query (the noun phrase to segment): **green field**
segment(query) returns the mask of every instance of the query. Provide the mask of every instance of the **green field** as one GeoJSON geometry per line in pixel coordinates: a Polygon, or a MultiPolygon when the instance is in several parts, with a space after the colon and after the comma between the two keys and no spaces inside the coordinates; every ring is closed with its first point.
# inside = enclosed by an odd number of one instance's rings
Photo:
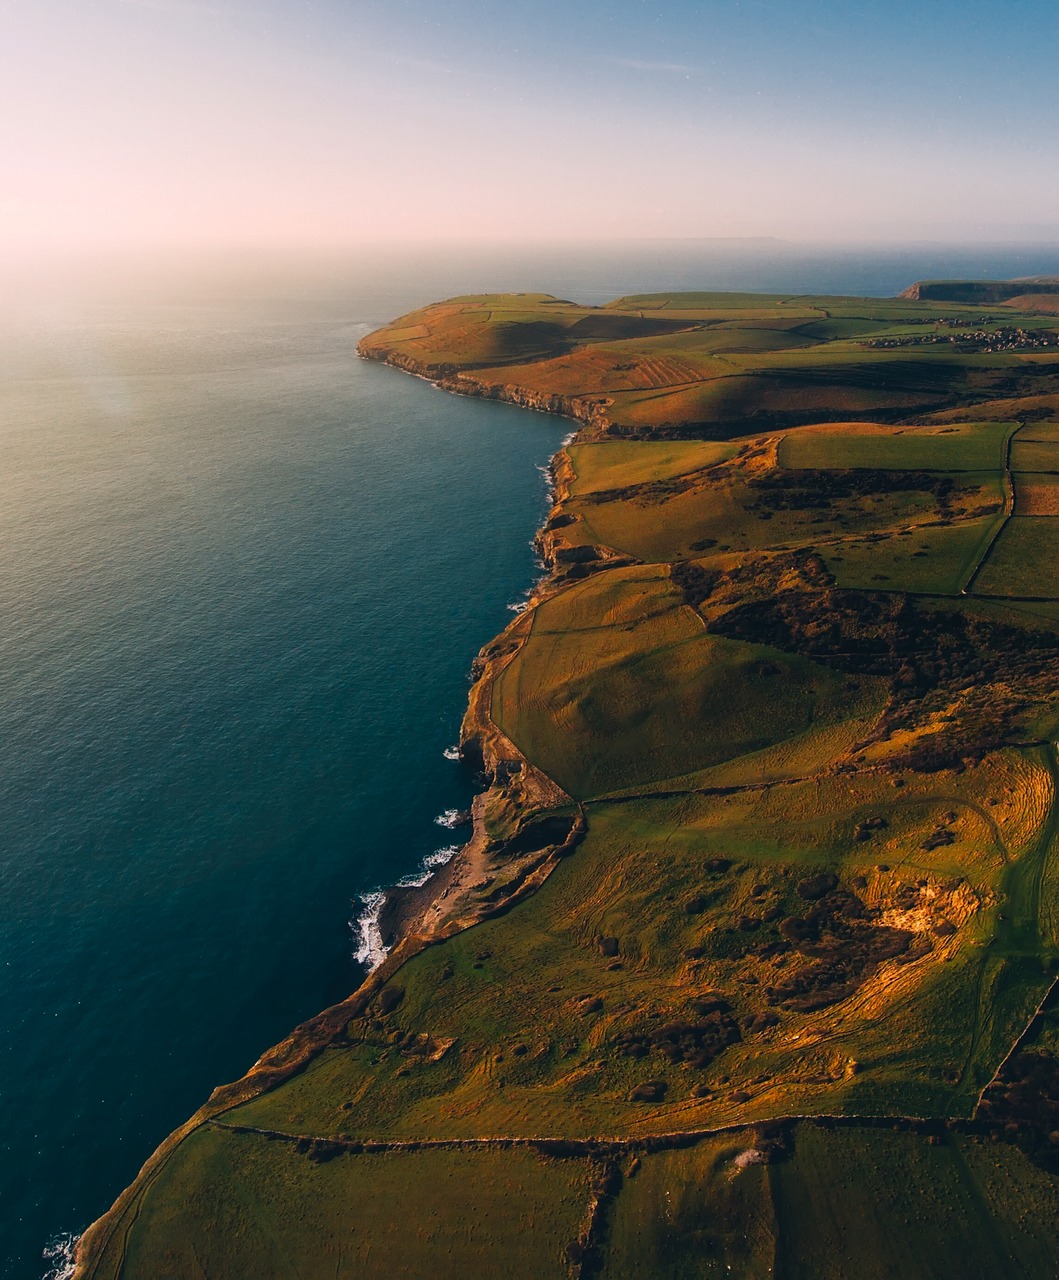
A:
{"type": "MultiPolygon", "coordinates": [[[[1053,987],[1059,968],[1059,397],[1049,351],[995,349],[981,318],[985,285],[930,283],[915,298],[879,299],[707,293],[634,295],[597,308],[531,293],[464,297],[418,310],[364,340],[361,353],[439,379],[444,387],[578,417],[577,437],[555,458],[556,501],[538,543],[550,573],[522,612],[476,661],[462,748],[485,779],[472,841],[406,927],[404,942],[351,1000],[298,1031],[234,1088],[217,1092],[84,1241],[77,1280],[153,1280],[157,1277],[554,1276],[816,1280],[986,1280],[1059,1275],[1059,1019],[1053,987]]],[[[1051,334],[1055,317],[1021,311],[1015,282],[991,322],[1051,334]]]]}
{"type": "Polygon", "coordinates": [[[708,1280],[735,1275],[755,1280],[780,1275],[796,1280],[887,1280],[894,1275],[918,1280],[953,1274],[971,1280],[1046,1274],[1055,1252],[1049,1229],[1058,1207],[1055,1184],[1013,1147],[992,1148],[974,1140],[868,1130],[826,1130],[802,1124],[788,1140],[792,1150],[766,1164],[749,1134],[651,1156],[618,1196],[604,1274],[660,1276],[708,1280]],[[1005,1205],[1021,1204],[1017,1221],[1011,1222],[1005,1205]]]}
{"type": "MultiPolygon", "coordinates": [[[[908,532],[844,540],[837,548],[824,548],[824,557],[841,586],[871,590],[897,590],[924,594],[955,595],[964,588],[1003,524],[1003,514],[999,511],[989,515],[963,520],[950,526],[931,523],[908,532]]],[[[1002,496],[998,487],[986,496],[999,506],[1002,496]]]]}
{"type": "Polygon", "coordinates": [[[657,442],[631,444],[615,443],[574,446],[568,449],[575,475],[569,490],[574,495],[626,488],[630,486],[650,484],[697,472],[733,457],[737,451],[735,445],[703,442],[657,442]]]}
{"type": "Polygon", "coordinates": [[[975,585],[975,590],[985,595],[1057,599],[1059,595],[1059,521],[1052,517],[1017,516],[1008,522],[975,585]]]}
{"type": "Polygon", "coordinates": [[[967,471],[972,472],[998,471],[1003,467],[1007,439],[1012,429],[1011,423],[985,423],[904,428],[855,423],[806,428],[785,434],[779,448],[779,464],[788,468],[845,467],[866,467],[884,469],[916,469],[951,472],[967,471]]]}
{"type": "Polygon", "coordinates": [[[548,1160],[531,1151],[451,1150],[320,1156],[263,1136],[207,1127],[196,1131],[182,1146],[167,1170],[165,1182],[148,1194],[139,1211],[121,1274],[252,1276],[257,1280],[293,1280],[307,1276],[362,1277],[499,1275],[504,1267],[524,1277],[566,1277],[564,1247],[578,1236],[590,1193],[589,1162],[548,1160]],[[238,1197],[217,1201],[206,1189],[216,1181],[238,1183],[238,1197]]]}
{"type": "Polygon", "coordinates": [[[1031,429],[1024,429],[1013,443],[1012,450],[1012,466],[1015,471],[1055,473],[1059,472],[1059,440],[1050,440],[1041,438],[1038,432],[1031,429]]]}
{"type": "Polygon", "coordinates": [[[636,786],[647,786],[768,747],[800,734],[846,699],[842,680],[827,669],[763,647],[742,645],[708,636],[694,613],[683,606],[668,580],[633,570],[615,570],[613,577],[625,585],[639,616],[631,623],[599,601],[599,583],[591,579],[537,608],[529,638],[495,685],[492,713],[497,723],[525,753],[576,799],[636,786]],[[769,699],[768,720],[760,716],[761,697],[769,699]]]}

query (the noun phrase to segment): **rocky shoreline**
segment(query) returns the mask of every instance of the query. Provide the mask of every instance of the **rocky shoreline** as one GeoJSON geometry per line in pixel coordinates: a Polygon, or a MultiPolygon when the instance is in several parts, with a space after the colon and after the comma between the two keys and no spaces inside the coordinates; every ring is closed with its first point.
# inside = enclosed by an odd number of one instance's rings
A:
{"type": "Polygon", "coordinates": [[[424,363],[388,347],[371,345],[363,338],[358,345],[358,354],[364,359],[384,364],[434,383],[439,389],[471,398],[489,399],[512,404],[530,410],[567,418],[600,434],[610,432],[613,426],[607,414],[611,400],[606,396],[585,397],[543,392],[513,384],[486,382],[479,379],[472,373],[460,372],[455,365],[424,363]]]}
{"type": "MultiPolygon", "coordinates": [[[[474,659],[468,708],[461,727],[458,756],[481,774],[486,788],[476,796],[471,811],[472,837],[445,863],[420,883],[385,887],[374,918],[386,952],[349,997],[296,1027],[285,1039],[265,1052],[243,1077],[215,1089],[205,1104],[162,1142],[106,1214],[88,1227],[77,1244],[71,1280],[86,1280],[144,1184],[154,1179],[183,1140],[201,1126],[284,1082],[303,1069],[356,1019],[400,967],[420,950],[508,909],[533,892],[577,843],[584,831],[584,814],[571,798],[531,764],[490,719],[488,712],[493,679],[519,649],[527,612],[523,611],[474,659]],[[492,838],[486,828],[486,805],[499,794],[511,817],[511,833],[505,841],[492,838]],[[566,808],[570,816],[532,823],[533,812],[566,808]]],[[[600,401],[541,395],[521,389],[478,384],[444,366],[429,366],[374,348],[359,344],[357,354],[423,378],[452,393],[509,401],[524,408],[566,416],[585,426],[606,426],[600,401]]],[[[545,527],[538,532],[536,543],[547,572],[527,597],[527,610],[555,589],[553,549],[545,527]]],[[[562,473],[552,459],[553,478],[562,473]]]]}

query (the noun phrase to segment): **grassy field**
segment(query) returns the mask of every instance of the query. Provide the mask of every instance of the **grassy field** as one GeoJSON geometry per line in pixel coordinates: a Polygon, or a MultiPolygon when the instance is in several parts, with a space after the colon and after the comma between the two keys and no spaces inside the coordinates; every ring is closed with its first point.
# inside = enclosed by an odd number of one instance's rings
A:
{"type": "Polygon", "coordinates": [[[337,1046],[291,1082],[230,1114],[231,1121],[286,1132],[369,1139],[409,1138],[428,1130],[445,1138],[621,1134],[705,1127],[795,1111],[898,1113],[914,1099],[918,1115],[968,1115],[979,1089],[1008,1050],[1013,1029],[1044,992],[1040,966],[1013,985],[997,958],[1039,946],[1032,889],[1053,857],[1049,817],[1054,785],[1047,766],[1032,755],[1009,750],[966,772],[902,776],[902,787],[868,769],[775,788],[592,804],[584,843],[518,911],[490,920],[419,955],[402,970],[402,1003],[378,1025],[351,1024],[349,1044],[337,1046]],[[768,993],[802,968],[804,958],[780,947],[783,920],[804,915],[803,880],[832,873],[883,920],[908,929],[925,944],[918,957],[851,974],[852,992],[808,1012],[768,993]],[[703,991],[717,993],[729,1003],[741,1031],[709,1060],[669,1062],[661,1049],[630,1056],[619,1045],[652,1022],[696,1021],[693,1003],[703,991]],[[452,1047],[435,1062],[393,1047],[397,1030],[452,1047]],[[653,1077],[667,1081],[667,1095],[654,1104],[629,1104],[629,1091],[653,1077]],[[868,840],[857,837],[865,821],[885,820],[868,840]],[[1010,903],[1010,922],[997,919],[1002,896],[1010,903]]]}
{"type": "Polygon", "coordinates": [[[335,1156],[253,1134],[241,1134],[210,1126],[196,1131],[181,1147],[167,1168],[165,1180],[145,1196],[119,1270],[111,1275],[200,1276],[253,1276],[257,1280],[300,1280],[308,1276],[347,1278],[433,1275],[443,1277],[516,1275],[542,1278],[568,1276],[564,1247],[578,1236],[590,1196],[589,1166],[586,1160],[549,1160],[531,1151],[437,1150],[335,1156]],[[219,1182],[238,1186],[237,1196],[217,1199],[207,1188],[219,1182]]]}
{"type": "Polygon", "coordinates": [[[1016,1149],[983,1148],[978,1142],[946,1137],[934,1145],[918,1135],[877,1132],[850,1134],[807,1127],[798,1130],[794,1159],[770,1169],[777,1226],[777,1273],[795,1280],[843,1280],[851,1276],[884,1279],[891,1276],[924,1277],[957,1274],[970,1280],[992,1280],[1046,1274],[1055,1254],[1047,1225],[1059,1208],[1054,1180],[1033,1167],[1016,1149]]]}
{"type": "Polygon", "coordinates": [[[1024,429],[1013,443],[1012,450],[1012,466],[1015,471],[1028,472],[1059,473],[1059,440],[1045,438],[1038,429],[1024,429]]]}
{"type": "Polygon", "coordinates": [[[976,591],[986,595],[1059,599],[1059,520],[1041,516],[1017,516],[1008,522],[975,585],[976,591]]]}
{"type": "Polygon", "coordinates": [[[1017,289],[988,322],[974,288],[932,286],[916,300],[701,293],[636,295],[596,308],[532,293],[463,297],[419,310],[365,340],[363,353],[441,378],[456,389],[583,415],[579,433],[555,461],[559,498],[540,540],[551,574],[526,611],[479,658],[464,743],[488,778],[476,842],[411,944],[336,1020],[316,1052],[235,1101],[217,1096],[202,1124],[136,1185],[118,1217],[90,1236],[79,1280],[406,1275],[682,1277],[813,1280],[1052,1278],[1058,1273],[1059,1021],[1050,991],[1059,970],[1059,499],[1059,395],[1051,347],[998,350],[989,333],[1000,324],[1051,335],[1055,317],[1021,310],[1017,289]]]}
{"type": "Polygon", "coordinates": [[[895,1275],[917,1280],[957,1274],[967,1280],[995,1280],[1045,1274],[1055,1253],[1048,1229],[1058,1207],[1055,1184],[1013,1147],[995,1147],[972,1140],[870,1130],[830,1130],[799,1124],[789,1140],[790,1151],[766,1164],[752,1134],[733,1136],[649,1157],[617,1198],[603,1274],[662,1276],[693,1280],[738,1276],[755,1280],[781,1275],[786,1280],[886,1280],[895,1275]],[[1016,1222],[1010,1219],[1011,1204],[1023,1206],[1016,1222]]]}
{"type": "Polygon", "coordinates": [[[576,799],[659,782],[764,749],[806,732],[814,722],[845,701],[844,681],[826,668],[765,647],[744,645],[708,636],[694,613],[683,605],[666,577],[634,569],[614,571],[602,585],[591,579],[536,608],[529,638],[494,686],[492,717],[522,751],[576,799]],[[626,587],[630,609],[625,615],[607,606],[616,580],[626,587]],[[768,720],[760,716],[761,697],[769,699],[768,720]]]}
{"type": "Polygon", "coordinates": [[[568,450],[575,476],[570,488],[571,496],[652,484],[695,473],[736,456],[737,446],[725,443],[655,441],[657,442],[592,444],[573,446],[568,450]]]}
{"type": "Polygon", "coordinates": [[[572,1247],[585,1237],[592,1187],[604,1189],[606,1206],[590,1244],[600,1275],[765,1280],[769,1277],[904,1277],[931,1280],[960,1258],[960,1277],[989,1279],[1046,1274],[1055,1252],[1051,1228],[1059,1208],[1057,1183],[1015,1148],[966,1137],[864,1128],[829,1129],[802,1123],[781,1134],[746,1130],[703,1139],[688,1147],[617,1158],[606,1170],[588,1157],[552,1158],[531,1149],[473,1149],[349,1153],[211,1127],[198,1130],[183,1144],[163,1185],[146,1194],[120,1263],[107,1280],[153,1267],[155,1276],[253,1276],[268,1280],[406,1276],[568,1277],[572,1247]],[[203,1192],[215,1181],[239,1182],[239,1197],[217,1202],[203,1192]]]}
{"type": "Polygon", "coordinates": [[[893,427],[867,423],[850,423],[808,427],[787,433],[779,446],[779,464],[788,468],[824,468],[857,467],[885,469],[910,469],[951,472],[999,472],[1003,467],[1007,439],[1012,429],[1011,424],[986,422],[924,427],[893,427]]]}
{"type": "MultiPolygon", "coordinates": [[[[1003,524],[1003,513],[999,510],[988,515],[964,519],[949,526],[929,521],[911,530],[844,540],[837,546],[823,548],[823,555],[841,586],[871,590],[903,591],[924,594],[955,595],[963,589],[1003,524]]],[[[1000,505],[1002,494],[998,486],[983,486],[977,491],[985,500],[985,505],[1000,505]]]]}

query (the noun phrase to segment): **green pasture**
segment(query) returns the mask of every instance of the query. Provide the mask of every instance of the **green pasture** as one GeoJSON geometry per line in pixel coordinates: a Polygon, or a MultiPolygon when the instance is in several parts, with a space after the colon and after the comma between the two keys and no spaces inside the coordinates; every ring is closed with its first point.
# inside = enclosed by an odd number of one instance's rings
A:
{"type": "Polygon", "coordinates": [[[780,466],[792,469],[865,468],[884,470],[923,470],[945,472],[968,472],[1003,471],[1007,439],[1016,424],[998,422],[981,422],[936,426],[887,426],[863,423],[833,424],[800,428],[786,432],[777,451],[780,466]]]}
{"type": "Polygon", "coordinates": [[[1054,1274],[1054,1220],[1059,1207],[1059,1185],[1016,1149],[948,1135],[930,1141],[922,1135],[871,1130],[833,1132],[808,1125],[797,1127],[794,1159],[768,1168],[776,1223],[777,1273],[794,1280],[880,1280],[925,1280],[958,1275],[961,1280],[1017,1280],[1054,1274]]]}
{"type": "Polygon", "coordinates": [[[338,1155],[320,1162],[289,1142],[207,1126],[187,1137],[147,1189],[126,1232],[119,1233],[96,1275],[102,1280],[157,1280],[161,1277],[252,1277],[256,1280],[357,1280],[361,1278],[498,1276],[567,1277],[564,1247],[579,1235],[589,1199],[589,1167],[585,1160],[550,1160],[526,1150],[425,1151],[338,1155]]]}
{"type": "Polygon", "coordinates": [[[1042,437],[1031,427],[1022,430],[1013,442],[1011,461],[1012,469],[1021,472],[1034,472],[1059,473],[1059,439],[1050,440],[1042,437]]]}
{"type": "MultiPolygon", "coordinates": [[[[633,426],[653,426],[671,423],[690,423],[729,428],[732,424],[746,422],[746,427],[753,431],[755,415],[760,418],[816,415],[835,418],[845,414],[869,415],[883,411],[925,411],[946,402],[950,379],[924,379],[925,386],[909,385],[865,359],[857,366],[837,371],[828,366],[777,369],[773,370],[734,369],[730,375],[718,377],[682,391],[662,392],[627,392],[616,394],[610,413],[616,423],[633,426]]],[[[746,356],[732,356],[733,361],[746,361],[746,356]]]]}
{"type": "MultiPolygon", "coordinates": [[[[919,1280],[950,1274],[957,1258],[961,1280],[1048,1280],[1054,1273],[1054,1221],[1059,1209],[1059,1183],[1015,1147],[975,1136],[802,1123],[771,1139],[776,1155],[754,1129],[724,1133],[683,1146],[620,1159],[600,1252],[600,1275],[618,1280],[638,1276],[685,1280],[765,1280],[778,1274],[796,1280],[887,1280],[894,1275],[919,1280]]],[[[95,1273],[99,1280],[152,1280],[159,1276],[252,1276],[267,1280],[407,1276],[568,1277],[567,1247],[582,1231],[591,1191],[588,1160],[547,1158],[523,1149],[340,1154],[319,1163],[290,1143],[207,1128],[188,1139],[142,1198],[137,1215],[115,1236],[95,1273]],[[211,1197],[206,1190],[219,1176],[222,1194],[211,1197]]]]}
{"type": "MultiPolygon", "coordinates": [[[[1006,493],[999,473],[952,473],[955,489],[948,508],[942,508],[929,488],[869,492],[830,499],[825,495],[815,505],[783,504],[770,500],[769,475],[760,483],[757,473],[737,468],[729,471],[688,477],[687,482],[621,495],[595,497],[578,488],[566,507],[579,521],[563,531],[569,541],[608,546],[652,563],[711,554],[798,547],[819,547],[841,579],[840,565],[849,560],[848,578],[862,586],[875,575],[887,575],[896,590],[907,581],[910,590],[958,590],[1000,514],[969,516],[977,508],[1003,505],[1006,493]]],[[[668,446],[640,443],[626,446],[634,457],[637,450],[668,446]]],[[[604,451],[613,445],[579,447],[604,451]]]]}
{"type": "Polygon", "coordinates": [[[850,537],[835,545],[822,547],[823,558],[841,586],[865,590],[905,591],[920,594],[955,595],[963,589],[1004,519],[1002,511],[991,515],[960,520],[950,525],[929,523],[909,531],[865,538],[850,537]]]}
{"type": "Polygon", "coordinates": [[[775,1215],[771,1206],[770,1169],[750,1155],[754,1134],[734,1133],[702,1141],[689,1148],[655,1153],[644,1159],[634,1178],[625,1182],[614,1208],[606,1245],[603,1275],[610,1277],[664,1277],[676,1280],[772,1280],[775,1260],[775,1215]]]}
{"type": "Polygon", "coordinates": [[[999,597],[1031,597],[1059,599],[1059,521],[1053,517],[1017,516],[1008,521],[974,584],[976,594],[999,597]]]}
{"type": "MultiPolygon", "coordinates": [[[[697,788],[719,788],[751,786],[809,776],[853,755],[856,747],[871,734],[887,701],[886,682],[871,677],[843,678],[841,699],[822,699],[814,708],[813,718],[805,729],[779,741],[713,765],[652,783],[652,790],[662,793],[684,791],[697,788]]],[[[639,790],[636,786],[607,792],[608,797],[618,798],[626,794],[635,795],[639,790]]]]}
{"type": "Polygon", "coordinates": [[[1015,496],[1014,514],[1018,516],[1059,516],[1059,472],[1014,472],[1012,477],[1015,496]]]}
{"type": "Polygon", "coordinates": [[[668,441],[636,442],[609,441],[604,443],[594,443],[569,446],[567,450],[576,476],[570,488],[571,494],[577,496],[585,494],[666,480],[697,471],[733,457],[738,447],[729,443],[668,441]]]}
{"type": "Polygon", "coordinates": [[[763,1165],[753,1133],[719,1136],[683,1150],[665,1151],[648,1156],[617,1198],[606,1253],[604,1276],[664,1276],[679,1280],[767,1280],[778,1275],[787,1280],[927,1280],[958,1275],[963,1280],[1044,1280],[1054,1273],[1054,1247],[1049,1227],[1059,1207],[1058,1184],[1014,1147],[993,1145],[977,1139],[869,1129],[831,1129],[800,1123],[791,1130],[792,1153],[763,1165]]]}
{"type": "Polygon", "coordinates": [[[578,799],[680,776],[768,747],[805,732],[828,706],[845,707],[844,679],[829,669],[788,654],[707,635],[699,618],[681,603],[673,587],[661,578],[645,578],[641,569],[607,573],[606,579],[620,573],[643,616],[640,622],[590,626],[595,614],[596,580],[591,579],[545,602],[535,610],[529,638],[495,683],[492,707],[495,720],[531,761],[578,799]],[[762,701],[767,701],[768,715],[761,715],[762,701]]]}

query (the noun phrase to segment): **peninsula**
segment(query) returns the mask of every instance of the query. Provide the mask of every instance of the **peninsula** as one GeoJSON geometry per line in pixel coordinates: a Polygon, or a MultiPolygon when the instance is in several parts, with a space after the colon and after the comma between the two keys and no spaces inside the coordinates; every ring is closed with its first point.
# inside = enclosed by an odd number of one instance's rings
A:
{"type": "Polygon", "coordinates": [[[547,571],[523,611],[476,659],[460,752],[483,777],[471,841],[419,897],[397,904],[391,951],[353,996],[299,1028],[171,1135],[78,1249],[81,1280],[457,1277],[780,1277],[803,1280],[1054,1277],[1059,1266],[1059,1012],[1054,1003],[1059,953],[1059,280],[922,282],[895,299],[694,293],[627,296],[600,308],[533,294],[460,297],[415,311],[363,340],[360,355],[434,380],[445,390],[568,415],[577,432],[554,459],[555,504],[537,540],[547,571]]]}

